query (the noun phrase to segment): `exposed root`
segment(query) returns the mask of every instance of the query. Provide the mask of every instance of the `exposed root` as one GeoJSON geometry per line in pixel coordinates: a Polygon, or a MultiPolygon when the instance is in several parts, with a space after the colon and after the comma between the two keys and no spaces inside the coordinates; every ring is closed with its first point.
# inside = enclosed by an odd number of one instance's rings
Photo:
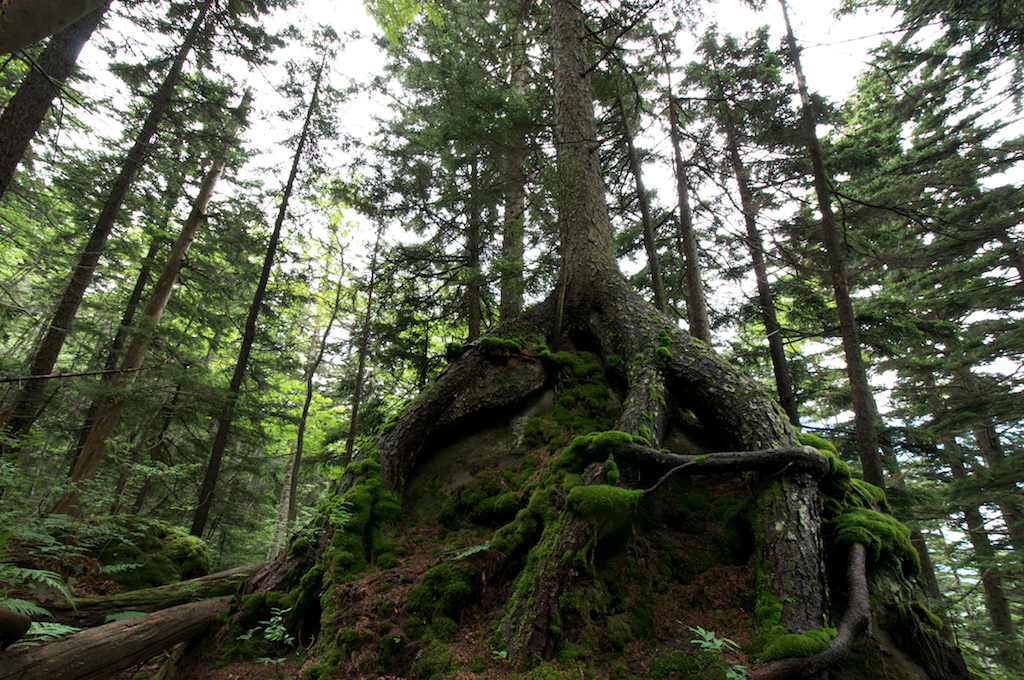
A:
{"type": "Polygon", "coordinates": [[[849,606],[839,625],[837,635],[826,649],[809,657],[787,659],[756,669],[751,675],[751,680],[793,680],[807,678],[824,670],[844,658],[851,650],[857,634],[865,628],[871,619],[866,573],[866,550],[859,544],[854,544],[850,550],[848,561],[848,578],[850,593],[849,606]]]}

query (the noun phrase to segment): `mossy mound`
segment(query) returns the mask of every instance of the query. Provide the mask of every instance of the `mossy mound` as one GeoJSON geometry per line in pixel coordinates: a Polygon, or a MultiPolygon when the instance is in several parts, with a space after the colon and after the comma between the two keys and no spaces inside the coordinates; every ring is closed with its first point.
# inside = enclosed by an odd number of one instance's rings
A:
{"type": "Polygon", "coordinates": [[[134,517],[118,517],[95,521],[116,523],[123,531],[123,539],[110,544],[98,553],[99,560],[106,565],[125,565],[125,571],[112,570],[111,578],[132,589],[155,587],[206,575],[210,567],[210,556],[208,547],[204,541],[159,521],[134,517]],[[139,565],[131,569],[126,565],[139,565]]]}

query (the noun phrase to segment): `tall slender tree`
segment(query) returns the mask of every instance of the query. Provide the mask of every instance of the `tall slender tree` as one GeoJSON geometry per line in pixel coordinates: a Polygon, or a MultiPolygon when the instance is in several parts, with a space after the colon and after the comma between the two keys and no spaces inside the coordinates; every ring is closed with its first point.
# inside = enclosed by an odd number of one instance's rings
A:
{"type": "Polygon", "coordinates": [[[214,495],[217,489],[221,466],[228,444],[236,405],[238,400],[256,333],[257,323],[275,260],[289,204],[302,163],[307,144],[314,133],[313,124],[320,112],[320,93],[324,84],[325,68],[331,52],[325,47],[319,65],[312,73],[314,86],[293,157],[290,171],[284,187],[278,212],[267,247],[260,277],[249,309],[235,366],[225,399],[217,420],[218,426],[201,486],[190,531],[191,535],[201,537],[207,525],[214,495]]]}

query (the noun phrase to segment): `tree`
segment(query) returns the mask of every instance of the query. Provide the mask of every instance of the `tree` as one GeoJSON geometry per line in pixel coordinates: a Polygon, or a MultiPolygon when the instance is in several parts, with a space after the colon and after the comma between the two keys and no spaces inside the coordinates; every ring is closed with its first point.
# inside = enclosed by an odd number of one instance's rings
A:
{"type": "Polygon", "coordinates": [[[15,171],[50,107],[53,99],[72,72],[82,47],[102,21],[110,3],[105,1],[95,9],[54,35],[23,81],[14,97],[7,103],[0,118],[0,198],[5,193],[13,178],[15,171]]]}
{"type": "MultiPolygon", "coordinates": [[[[206,0],[200,7],[186,36],[177,51],[173,62],[153,100],[149,113],[136,137],[134,145],[124,159],[120,170],[71,277],[50,320],[46,334],[29,363],[29,373],[35,376],[18,395],[3,426],[7,435],[15,440],[24,438],[37,417],[47,383],[43,377],[52,371],[107,241],[112,231],[123,203],[139,170],[147,158],[149,144],[169,106],[184,64],[200,34],[214,0],[206,0]]],[[[2,445],[5,452],[9,444],[5,441],[2,445]]]]}
{"type": "MultiPolygon", "coordinates": [[[[136,335],[127,349],[119,367],[121,373],[110,382],[110,392],[101,403],[71,472],[71,481],[80,486],[94,476],[99,467],[108,439],[116,427],[128,396],[125,391],[143,362],[160,320],[169,300],[183,262],[200,226],[205,222],[208,206],[217,183],[228,161],[227,153],[222,152],[214,159],[194,203],[190,214],[169,253],[148,303],[143,311],[143,317],[136,335]]],[[[229,138],[245,120],[251,95],[247,92],[241,104],[232,114],[233,118],[228,127],[229,138]]],[[[79,494],[74,490],[68,490],[55,508],[55,512],[63,514],[75,514],[79,494]]]]}
{"type": "Polygon", "coordinates": [[[289,204],[307,144],[314,133],[313,124],[319,114],[322,104],[319,100],[324,82],[324,71],[330,51],[325,47],[320,63],[313,72],[314,87],[293,157],[290,171],[284,187],[276,220],[267,246],[260,278],[255,290],[246,321],[245,328],[228,391],[218,418],[218,427],[200,490],[190,531],[191,535],[201,537],[206,527],[230,433],[234,414],[256,332],[256,326],[274,263],[289,204]]]}
{"type": "Polygon", "coordinates": [[[858,452],[866,481],[882,488],[886,487],[878,440],[878,414],[863,358],[858,326],[846,275],[842,241],[832,208],[831,192],[815,128],[815,113],[801,65],[798,47],[793,33],[785,0],[780,0],[787,29],[787,42],[790,59],[796,72],[802,108],[802,121],[813,172],[815,192],[821,216],[822,240],[828,256],[832,287],[839,318],[849,385],[852,394],[858,452]]]}
{"type": "Polygon", "coordinates": [[[746,240],[757,285],[759,311],[764,324],[779,400],[794,426],[799,427],[799,413],[784,345],[783,330],[778,320],[774,293],[769,282],[764,243],[758,225],[759,211],[752,184],[751,173],[741,154],[741,119],[746,118],[748,127],[759,125],[770,130],[776,108],[781,108],[789,93],[781,87],[780,60],[767,49],[767,32],[762,30],[741,48],[735,39],[726,37],[720,47],[714,33],[706,35],[701,45],[707,64],[691,66],[691,78],[704,84],[710,96],[709,108],[725,135],[727,160],[737,185],[746,232],[746,240]],[[759,117],[767,117],[767,121],[755,121],[759,117]]]}
{"type": "Polygon", "coordinates": [[[8,0],[0,10],[0,54],[14,52],[63,29],[100,7],[109,3],[104,0],[8,0]]]}

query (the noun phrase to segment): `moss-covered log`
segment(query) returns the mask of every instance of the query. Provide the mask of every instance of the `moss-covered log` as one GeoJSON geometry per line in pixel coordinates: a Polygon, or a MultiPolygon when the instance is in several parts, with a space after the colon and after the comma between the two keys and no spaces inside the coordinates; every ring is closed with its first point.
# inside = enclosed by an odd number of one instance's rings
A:
{"type": "Polygon", "coordinates": [[[0,680],[99,680],[110,677],[125,669],[142,662],[175,645],[204,633],[220,613],[225,610],[231,597],[219,598],[181,605],[143,616],[114,622],[77,633],[67,638],[31,650],[19,656],[4,659],[0,666],[0,680]]]}
{"type": "Polygon", "coordinates": [[[187,603],[234,594],[265,566],[257,564],[221,572],[198,578],[158,587],[131,591],[106,597],[86,598],[75,598],[69,602],[57,602],[47,606],[58,622],[79,627],[90,627],[103,624],[108,615],[128,611],[135,611],[148,613],[187,603]]]}

